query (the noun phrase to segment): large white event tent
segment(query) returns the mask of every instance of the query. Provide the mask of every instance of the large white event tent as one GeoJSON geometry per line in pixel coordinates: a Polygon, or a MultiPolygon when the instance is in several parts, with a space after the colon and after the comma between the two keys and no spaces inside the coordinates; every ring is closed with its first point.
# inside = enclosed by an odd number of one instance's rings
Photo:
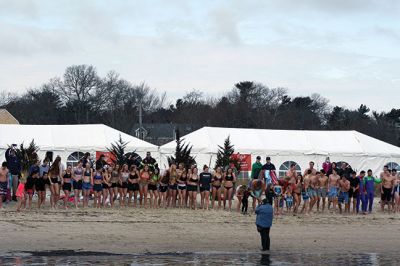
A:
{"type": "MultiPolygon", "coordinates": [[[[182,137],[185,143],[192,145],[192,155],[196,156],[196,161],[199,166],[205,164],[214,166],[217,152],[218,152],[218,145],[223,146],[224,140],[229,136],[232,144],[234,145],[235,153],[246,154],[251,155],[251,164],[255,162],[255,157],[259,155],[262,157],[262,163],[264,163],[266,156],[270,156],[277,169],[281,175],[287,170],[291,162],[295,162],[298,166],[297,170],[302,172],[307,168],[310,161],[315,161],[315,167],[321,168],[324,161],[329,156],[331,161],[340,162],[347,162],[356,170],[363,170],[372,169],[376,175],[387,163],[392,167],[397,167],[400,163],[400,148],[360,133],[356,131],[323,131],[289,130],[248,129],[236,128],[204,127],[182,137]]],[[[166,164],[166,158],[174,153],[176,145],[175,140],[160,147],[161,158],[162,164],[166,164]]]]}
{"type": "Polygon", "coordinates": [[[38,155],[42,160],[45,156],[46,152],[53,152],[54,157],[58,155],[61,157],[63,162],[75,163],[84,152],[89,152],[93,155],[102,152],[107,152],[107,147],[110,147],[110,144],[115,142],[121,137],[123,141],[127,142],[126,151],[131,152],[136,151],[141,157],[149,150],[156,159],[158,156],[158,147],[150,143],[144,141],[102,124],[57,125],[18,125],[0,124],[0,158],[4,159],[6,149],[12,144],[17,144],[18,146],[22,143],[27,147],[33,138],[35,143],[40,148],[38,155]]]}

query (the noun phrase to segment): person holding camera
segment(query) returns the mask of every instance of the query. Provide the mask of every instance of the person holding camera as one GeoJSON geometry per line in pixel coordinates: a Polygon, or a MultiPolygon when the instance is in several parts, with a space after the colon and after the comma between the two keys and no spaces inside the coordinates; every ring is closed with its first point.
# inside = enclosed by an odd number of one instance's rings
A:
{"type": "Polygon", "coordinates": [[[272,228],[273,214],[273,209],[271,203],[271,201],[267,198],[265,198],[260,205],[257,206],[255,212],[257,216],[256,217],[256,222],[257,230],[260,234],[261,237],[262,251],[268,251],[270,248],[270,235],[269,237],[270,230],[271,226],[272,228]]]}

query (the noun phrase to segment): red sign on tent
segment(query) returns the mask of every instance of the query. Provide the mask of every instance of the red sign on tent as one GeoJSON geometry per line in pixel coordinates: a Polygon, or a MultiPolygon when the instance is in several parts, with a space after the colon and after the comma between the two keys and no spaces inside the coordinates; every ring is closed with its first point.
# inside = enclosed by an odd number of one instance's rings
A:
{"type": "Polygon", "coordinates": [[[251,155],[249,154],[242,154],[238,153],[236,154],[232,154],[231,158],[236,160],[239,162],[240,166],[240,171],[251,171],[251,155]]]}
{"type": "Polygon", "coordinates": [[[106,164],[112,164],[113,162],[112,160],[114,159],[115,161],[115,156],[110,152],[106,152],[96,151],[96,160],[98,160],[103,153],[105,157],[105,161],[108,163],[106,164]]]}

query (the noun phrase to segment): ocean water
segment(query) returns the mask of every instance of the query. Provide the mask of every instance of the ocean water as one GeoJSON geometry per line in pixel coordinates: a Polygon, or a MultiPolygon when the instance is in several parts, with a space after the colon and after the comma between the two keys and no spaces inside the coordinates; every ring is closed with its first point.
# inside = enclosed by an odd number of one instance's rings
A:
{"type": "Polygon", "coordinates": [[[43,252],[24,252],[0,254],[0,265],[347,265],[399,265],[400,259],[400,254],[381,254],[373,253],[355,254],[351,253],[347,254],[300,254],[275,252],[267,253],[263,252],[245,253],[159,253],[133,254],[129,255],[123,254],[116,254],[89,252],[61,251],[45,251],[43,252]]]}

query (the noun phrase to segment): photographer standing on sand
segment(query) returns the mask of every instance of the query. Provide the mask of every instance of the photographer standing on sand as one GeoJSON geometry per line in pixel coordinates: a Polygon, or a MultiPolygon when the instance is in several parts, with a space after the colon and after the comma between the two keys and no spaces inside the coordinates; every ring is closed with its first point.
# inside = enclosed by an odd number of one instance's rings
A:
{"type": "Polygon", "coordinates": [[[256,220],[257,231],[260,233],[262,246],[262,251],[266,251],[270,249],[270,239],[269,235],[271,226],[272,226],[273,216],[273,209],[271,203],[268,199],[269,198],[265,198],[260,205],[258,205],[255,211],[256,215],[257,215],[256,220]]]}

